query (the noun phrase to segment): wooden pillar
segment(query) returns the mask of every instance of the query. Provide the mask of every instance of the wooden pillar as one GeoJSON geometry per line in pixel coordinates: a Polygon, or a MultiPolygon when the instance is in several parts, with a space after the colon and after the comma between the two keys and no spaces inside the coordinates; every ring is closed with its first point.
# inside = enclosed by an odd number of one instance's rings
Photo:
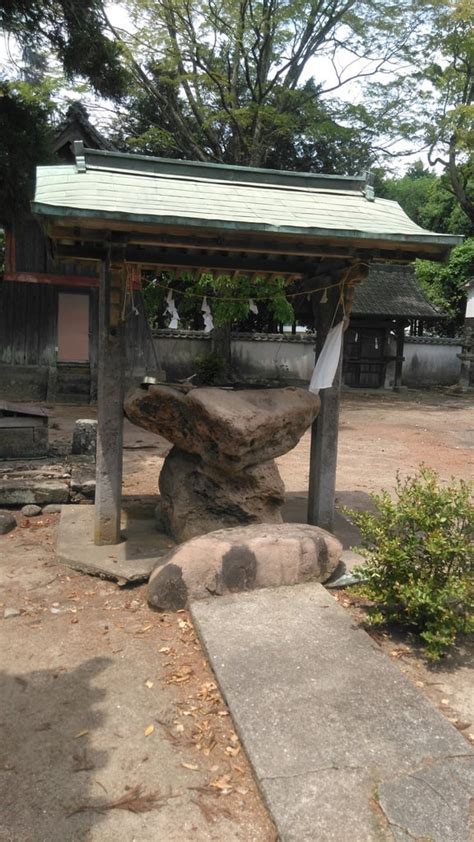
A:
{"type": "Polygon", "coordinates": [[[402,372],[404,357],[403,359],[404,347],[404,322],[397,322],[396,327],[396,352],[395,369],[393,390],[398,391],[401,385],[402,377],[402,372]]]}
{"type": "Polygon", "coordinates": [[[98,387],[97,392],[98,414],[96,481],[94,542],[100,545],[117,544],[120,540],[120,527],[122,487],[123,400],[124,396],[124,324],[122,320],[122,312],[125,282],[124,245],[120,243],[113,243],[109,246],[108,255],[101,267],[99,306],[98,363],[98,387]]]}
{"type": "MultiPolygon", "coordinates": [[[[339,417],[342,356],[342,352],[333,386],[320,391],[321,406],[319,414],[312,426],[311,433],[310,467],[308,497],[308,523],[319,526],[332,532],[334,526],[334,513],[339,417]]],[[[339,287],[327,289],[327,300],[325,304],[316,303],[315,318],[317,334],[316,351],[316,358],[318,357],[331,326],[340,295],[339,287]]],[[[339,312],[334,320],[334,324],[338,324],[343,312],[339,312]]],[[[320,300],[321,294],[316,294],[320,300]]]]}

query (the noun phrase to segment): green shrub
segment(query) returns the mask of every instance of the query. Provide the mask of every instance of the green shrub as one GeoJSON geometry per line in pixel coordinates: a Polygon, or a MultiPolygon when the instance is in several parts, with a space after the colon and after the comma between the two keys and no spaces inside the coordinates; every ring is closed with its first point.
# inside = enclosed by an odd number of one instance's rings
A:
{"type": "Polygon", "coordinates": [[[195,365],[195,369],[197,377],[197,382],[201,385],[212,385],[221,382],[226,372],[226,365],[224,360],[217,355],[212,353],[207,355],[196,358],[195,365]]]}
{"type": "Polygon", "coordinates": [[[454,641],[458,632],[474,631],[474,559],[473,555],[474,511],[471,494],[472,488],[467,482],[452,480],[450,485],[442,487],[435,472],[422,466],[418,474],[403,481],[397,476],[395,501],[386,491],[372,497],[378,512],[374,515],[350,510],[349,515],[362,532],[364,547],[360,550],[367,560],[359,569],[365,580],[360,590],[375,604],[369,613],[369,623],[380,624],[393,621],[418,632],[425,643],[427,656],[437,660],[454,641]]]}

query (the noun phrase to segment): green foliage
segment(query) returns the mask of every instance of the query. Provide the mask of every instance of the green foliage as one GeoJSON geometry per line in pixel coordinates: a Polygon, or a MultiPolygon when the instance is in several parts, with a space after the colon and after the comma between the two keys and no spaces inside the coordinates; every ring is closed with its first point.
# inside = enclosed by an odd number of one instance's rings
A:
{"type": "MultiPolygon", "coordinates": [[[[415,148],[427,149],[429,164],[444,169],[443,185],[448,188],[467,221],[469,234],[474,233],[474,159],[472,153],[474,146],[474,28],[471,23],[474,18],[474,0],[437,0],[433,4],[431,19],[427,19],[424,42],[420,43],[417,55],[407,55],[407,65],[385,81],[378,80],[367,87],[361,109],[369,108],[379,139],[385,137],[404,141],[404,148],[408,153],[415,148]]],[[[400,154],[400,147],[392,155],[400,154]]]]}
{"type": "Polygon", "coordinates": [[[193,277],[193,273],[184,273],[178,278],[164,271],[157,276],[145,278],[143,284],[144,299],[150,324],[156,328],[168,327],[169,317],[164,314],[168,289],[172,287],[174,300],[180,317],[180,326],[185,329],[203,329],[201,309],[202,299],[206,296],[216,326],[239,322],[247,318],[250,312],[249,303],[250,299],[256,300],[258,308],[265,308],[273,319],[280,322],[289,323],[294,319],[293,307],[286,297],[285,292],[286,282],[282,277],[273,279],[243,276],[233,278],[223,275],[201,274],[199,278],[193,277]]]}
{"type": "Polygon", "coordinates": [[[466,284],[474,276],[474,238],[470,238],[452,250],[447,265],[429,261],[417,260],[415,264],[416,276],[425,292],[435,306],[450,317],[444,323],[440,322],[440,328],[449,335],[457,335],[463,328],[466,299],[466,284]]]}
{"type": "Polygon", "coordinates": [[[378,511],[376,515],[354,511],[349,512],[351,518],[361,531],[364,543],[362,552],[367,562],[359,569],[367,581],[360,588],[376,604],[369,619],[375,625],[393,621],[419,633],[425,643],[427,656],[437,660],[455,640],[457,633],[474,631],[474,558],[473,554],[474,512],[471,495],[472,489],[466,482],[453,480],[449,486],[442,487],[435,472],[422,466],[418,474],[403,481],[397,475],[396,500],[386,492],[372,497],[378,511]]]}
{"type": "MultiPolygon", "coordinates": [[[[426,168],[421,161],[416,161],[402,177],[388,177],[383,170],[376,170],[376,189],[377,195],[397,201],[414,222],[427,229],[442,233],[468,234],[470,227],[469,219],[460,206],[451,189],[446,175],[439,176],[426,168]]],[[[449,317],[431,325],[437,334],[455,336],[461,331],[464,321],[466,294],[466,284],[474,273],[474,239],[470,238],[452,251],[446,264],[422,260],[417,260],[415,264],[416,276],[426,295],[436,308],[449,317]]]]}
{"type": "Polygon", "coordinates": [[[101,0],[26,0],[4,0],[0,5],[0,28],[14,35],[20,45],[40,50],[45,47],[51,49],[60,61],[67,78],[81,76],[89,81],[96,92],[107,97],[114,97],[123,93],[127,76],[121,61],[121,48],[118,42],[107,37],[104,32],[104,22],[101,0]]]}
{"type": "Polygon", "coordinates": [[[198,380],[194,381],[197,385],[212,385],[221,383],[225,375],[226,369],[225,361],[221,357],[216,354],[209,354],[198,357],[195,362],[195,369],[198,380]]]}
{"type": "Polygon", "coordinates": [[[396,57],[405,61],[417,53],[436,0],[410,0],[402,6],[383,0],[375,7],[372,0],[321,2],[314,0],[295,0],[291,3],[223,1],[217,5],[211,0],[127,0],[126,4],[133,26],[129,32],[108,26],[120,44],[134,82],[128,99],[128,114],[116,121],[117,140],[129,148],[177,157],[259,166],[331,172],[352,173],[368,167],[374,157],[373,150],[379,133],[370,108],[337,99],[337,93],[361,74],[359,58],[363,59],[363,78],[389,67],[396,57]],[[326,81],[328,62],[332,64],[331,82],[326,81]]]}
{"type": "Polygon", "coordinates": [[[416,161],[407,171],[403,177],[384,179],[382,188],[384,197],[397,201],[414,222],[427,229],[441,233],[468,234],[470,227],[469,220],[460,207],[450,187],[446,176],[440,177],[434,172],[426,169],[421,161],[416,161]]]}
{"type": "Polygon", "coordinates": [[[25,82],[12,83],[0,82],[0,222],[6,225],[15,213],[27,212],[32,193],[35,165],[51,159],[51,131],[49,123],[53,110],[48,87],[40,85],[30,85],[25,82]]]}

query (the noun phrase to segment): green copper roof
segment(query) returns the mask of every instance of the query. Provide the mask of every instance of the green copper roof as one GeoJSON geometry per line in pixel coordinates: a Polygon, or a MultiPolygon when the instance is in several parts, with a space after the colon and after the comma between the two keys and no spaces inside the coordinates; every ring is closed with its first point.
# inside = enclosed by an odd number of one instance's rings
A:
{"type": "Polygon", "coordinates": [[[426,243],[448,248],[462,241],[461,237],[428,232],[412,222],[397,203],[383,199],[370,199],[365,196],[366,179],[292,173],[133,156],[79,148],[75,164],[38,167],[33,210],[39,214],[55,217],[73,217],[84,221],[88,219],[119,220],[158,225],[177,225],[235,231],[262,231],[318,237],[345,238],[410,243],[426,243]]]}

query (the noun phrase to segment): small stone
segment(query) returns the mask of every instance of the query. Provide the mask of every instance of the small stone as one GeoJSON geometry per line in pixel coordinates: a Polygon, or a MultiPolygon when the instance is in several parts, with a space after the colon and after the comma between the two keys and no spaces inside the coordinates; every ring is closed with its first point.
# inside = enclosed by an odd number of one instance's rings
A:
{"type": "Polygon", "coordinates": [[[43,513],[47,514],[51,514],[60,513],[62,508],[63,507],[59,504],[49,504],[44,507],[43,512],[43,513]]]}
{"type": "Polygon", "coordinates": [[[59,608],[54,607],[50,608],[50,613],[55,614],[59,614],[61,611],[61,609],[59,608]]]}
{"type": "Polygon", "coordinates": [[[23,506],[21,510],[21,514],[26,517],[36,517],[38,516],[43,512],[40,506],[33,504],[29,504],[24,506],[23,506]]]}
{"type": "Polygon", "coordinates": [[[0,535],[6,534],[12,530],[16,527],[16,520],[14,516],[11,512],[5,511],[0,511],[0,535]]]}
{"type": "Polygon", "coordinates": [[[4,609],[4,619],[6,619],[19,616],[21,615],[21,611],[15,608],[12,607],[8,608],[8,607],[4,609]]]}

